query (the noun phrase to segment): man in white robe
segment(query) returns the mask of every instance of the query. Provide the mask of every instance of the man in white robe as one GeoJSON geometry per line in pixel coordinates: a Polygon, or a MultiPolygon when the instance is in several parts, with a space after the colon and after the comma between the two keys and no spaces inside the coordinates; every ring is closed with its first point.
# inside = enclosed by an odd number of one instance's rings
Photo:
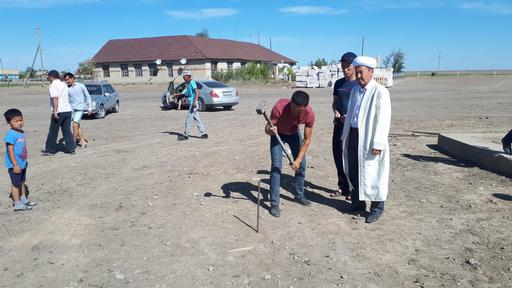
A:
{"type": "Polygon", "coordinates": [[[376,59],[365,56],[359,56],[353,62],[356,72],[356,76],[359,84],[352,89],[342,137],[343,145],[343,162],[345,174],[347,175],[352,192],[352,205],[351,210],[355,213],[366,213],[366,201],[371,201],[370,213],[366,216],[366,223],[373,223],[380,218],[384,210],[384,203],[388,194],[389,168],[389,160],[390,156],[388,142],[391,118],[391,107],[389,91],[373,79],[373,71],[376,66],[376,59]]]}

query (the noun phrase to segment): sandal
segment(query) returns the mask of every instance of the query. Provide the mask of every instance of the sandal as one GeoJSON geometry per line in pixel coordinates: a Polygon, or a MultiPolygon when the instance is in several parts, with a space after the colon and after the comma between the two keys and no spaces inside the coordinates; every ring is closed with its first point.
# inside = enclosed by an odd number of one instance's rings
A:
{"type": "Polygon", "coordinates": [[[330,194],[330,197],[341,197],[342,195],[342,191],[343,190],[339,189],[333,193],[330,194]]]}

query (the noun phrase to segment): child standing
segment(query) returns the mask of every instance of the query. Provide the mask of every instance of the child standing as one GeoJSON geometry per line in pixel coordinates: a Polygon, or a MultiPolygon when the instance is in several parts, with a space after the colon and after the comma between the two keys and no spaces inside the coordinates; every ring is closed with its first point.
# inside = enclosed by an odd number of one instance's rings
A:
{"type": "Polygon", "coordinates": [[[24,123],[22,112],[17,109],[9,109],[4,114],[5,119],[11,128],[7,133],[4,139],[6,146],[5,164],[11,179],[12,186],[11,191],[11,197],[14,202],[14,211],[31,210],[36,203],[27,199],[25,188],[26,175],[28,162],[27,161],[27,156],[26,139],[24,131],[22,130],[24,123]]]}

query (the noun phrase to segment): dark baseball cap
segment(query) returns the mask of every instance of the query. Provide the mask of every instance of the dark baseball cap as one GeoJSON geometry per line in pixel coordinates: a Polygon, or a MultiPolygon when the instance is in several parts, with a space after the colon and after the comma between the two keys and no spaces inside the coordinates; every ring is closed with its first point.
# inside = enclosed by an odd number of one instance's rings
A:
{"type": "Polygon", "coordinates": [[[358,56],[354,53],[352,52],[348,52],[344,54],[343,54],[340,60],[340,62],[346,62],[350,64],[352,64],[353,60],[358,56]]]}

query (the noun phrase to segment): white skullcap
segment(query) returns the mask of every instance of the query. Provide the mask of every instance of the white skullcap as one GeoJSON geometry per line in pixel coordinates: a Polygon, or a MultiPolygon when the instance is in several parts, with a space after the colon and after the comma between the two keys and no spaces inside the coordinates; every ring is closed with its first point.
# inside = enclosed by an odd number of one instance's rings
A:
{"type": "Polygon", "coordinates": [[[376,68],[377,64],[377,62],[375,58],[366,56],[359,56],[354,59],[352,64],[353,64],[354,67],[363,66],[365,66],[373,69],[376,68]]]}
{"type": "Polygon", "coordinates": [[[185,70],[182,72],[182,76],[192,76],[191,71],[189,70],[185,70]]]}

